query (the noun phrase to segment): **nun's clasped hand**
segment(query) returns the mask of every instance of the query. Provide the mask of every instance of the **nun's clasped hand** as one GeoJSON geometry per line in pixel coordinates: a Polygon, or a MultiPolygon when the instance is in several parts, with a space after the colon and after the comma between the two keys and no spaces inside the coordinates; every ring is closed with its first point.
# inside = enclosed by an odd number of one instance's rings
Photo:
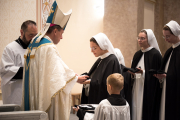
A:
{"type": "Polygon", "coordinates": [[[85,81],[81,84],[90,84],[91,80],[89,79],[85,81]]]}

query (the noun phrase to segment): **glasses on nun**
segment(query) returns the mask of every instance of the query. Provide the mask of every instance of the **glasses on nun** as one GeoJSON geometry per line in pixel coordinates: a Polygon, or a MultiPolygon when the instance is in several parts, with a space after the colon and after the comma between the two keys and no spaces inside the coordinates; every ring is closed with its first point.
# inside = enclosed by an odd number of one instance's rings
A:
{"type": "Polygon", "coordinates": [[[169,36],[162,36],[164,40],[165,39],[169,39],[171,37],[169,36]]]}
{"type": "Polygon", "coordinates": [[[142,40],[140,41],[147,39],[143,37],[137,37],[137,40],[142,40]]]}
{"type": "Polygon", "coordinates": [[[94,47],[90,47],[90,49],[94,51],[95,50],[98,48],[94,47]]]}

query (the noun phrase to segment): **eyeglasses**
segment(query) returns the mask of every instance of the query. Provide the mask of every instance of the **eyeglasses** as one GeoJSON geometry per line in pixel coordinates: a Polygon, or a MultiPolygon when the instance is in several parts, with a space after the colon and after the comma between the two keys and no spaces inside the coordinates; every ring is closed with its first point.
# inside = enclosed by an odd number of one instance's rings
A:
{"type": "Polygon", "coordinates": [[[139,40],[145,40],[147,38],[141,37],[137,37],[137,40],[141,39],[139,40]]]}
{"type": "Polygon", "coordinates": [[[92,47],[92,49],[90,46],[90,49],[94,51],[94,50],[98,49],[96,47],[92,47]]]}
{"type": "Polygon", "coordinates": [[[162,36],[164,40],[165,39],[169,39],[171,37],[169,36],[162,36]]]}

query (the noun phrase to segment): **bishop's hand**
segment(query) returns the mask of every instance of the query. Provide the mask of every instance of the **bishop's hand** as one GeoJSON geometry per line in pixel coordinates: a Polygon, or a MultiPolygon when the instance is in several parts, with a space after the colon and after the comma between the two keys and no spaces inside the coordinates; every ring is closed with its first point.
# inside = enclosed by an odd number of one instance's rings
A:
{"type": "Polygon", "coordinates": [[[77,107],[73,107],[73,111],[74,109],[77,113],[79,109],[78,105],[77,107]]]}
{"type": "Polygon", "coordinates": [[[84,76],[78,76],[78,78],[77,82],[82,84],[82,83],[88,79],[90,77],[86,75],[82,75],[84,76]]]}

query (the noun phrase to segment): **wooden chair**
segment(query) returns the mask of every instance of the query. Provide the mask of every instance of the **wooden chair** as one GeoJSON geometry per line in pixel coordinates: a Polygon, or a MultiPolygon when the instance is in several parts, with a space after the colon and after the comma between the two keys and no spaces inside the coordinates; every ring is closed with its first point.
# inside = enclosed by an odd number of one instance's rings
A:
{"type": "MultiPolygon", "coordinates": [[[[72,106],[76,105],[75,104],[79,105],[81,102],[81,98],[82,86],[83,85],[76,83],[73,88],[71,92],[72,100],[72,106]],[[76,102],[77,99],[77,104],[76,102]]],[[[73,114],[75,114],[75,112],[73,109],[73,114]]]]}
{"type": "MultiPolygon", "coordinates": [[[[76,99],[78,101],[77,104],[78,106],[81,102],[81,93],[71,93],[72,97],[72,106],[76,105],[75,104],[76,99]]],[[[73,114],[75,114],[75,110],[73,110],[73,114]]]]}

